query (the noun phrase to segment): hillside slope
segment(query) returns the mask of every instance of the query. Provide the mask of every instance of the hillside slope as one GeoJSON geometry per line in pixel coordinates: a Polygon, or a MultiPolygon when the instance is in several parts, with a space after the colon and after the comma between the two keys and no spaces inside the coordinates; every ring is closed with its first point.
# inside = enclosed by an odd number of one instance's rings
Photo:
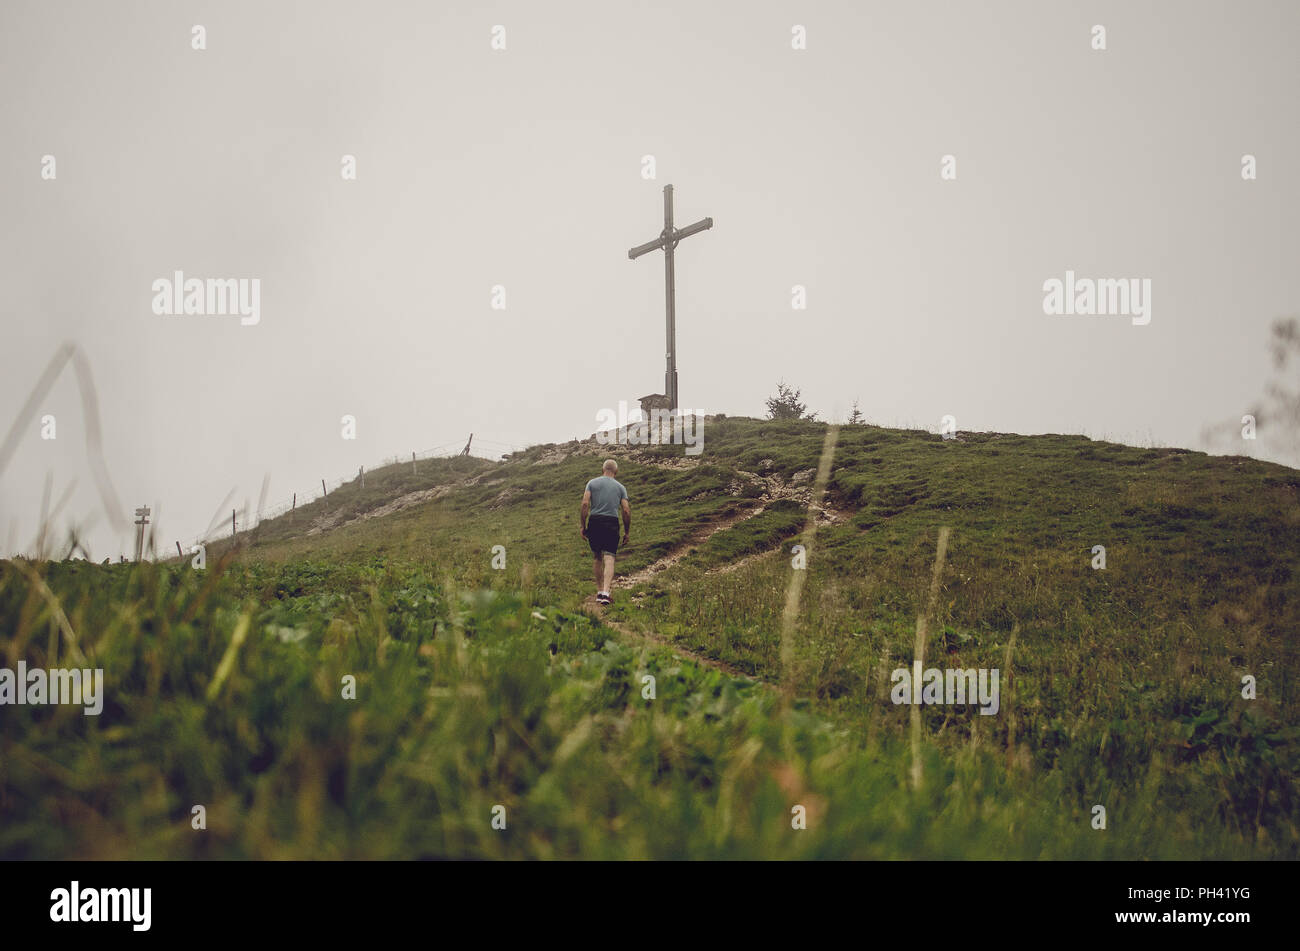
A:
{"type": "MultiPolygon", "coordinates": [[[[826,496],[813,505],[816,535],[799,617],[794,679],[799,691],[860,725],[872,705],[900,736],[907,717],[889,699],[889,671],[910,666],[941,525],[952,531],[927,656],[960,668],[1003,667],[1010,702],[989,722],[967,710],[924,710],[935,733],[987,731],[980,741],[1008,746],[1018,761],[1047,769],[1076,756],[1079,778],[1135,780],[1157,763],[1188,764],[1210,753],[1242,757],[1219,808],[1250,821],[1271,796],[1292,810],[1295,774],[1254,782],[1252,772],[1269,769],[1272,750],[1296,725],[1297,631],[1300,627],[1300,472],[1272,464],[1173,449],[1140,449],[1076,437],[965,433],[950,441],[923,432],[849,426],[839,430],[826,496]],[[1257,681],[1257,700],[1240,697],[1245,675],[1257,681]],[[1105,547],[1105,568],[1094,568],[1097,545],[1105,547]]],[[[359,524],[327,541],[334,557],[426,559],[465,585],[531,588],[572,608],[587,591],[588,562],[573,525],[582,483],[612,454],[635,503],[634,542],[620,562],[620,574],[640,582],[611,610],[610,619],[774,683],[780,679],[780,622],[791,575],[791,546],[804,526],[825,425],[724,418],[706,424],[704,453],[691,459],[678,447],[601,446],[590,443],[535,447],[447,492],[436,503],[379,524],[359,524]],[[505,571],[490,569],[491,545],[507,551],[505,571]]],[[[309,551],[299,542],[252,546],[252,557],[283,558],[309,551]]]]}
{"type": "MultiPolygon", "coordinates": [[[[958,439],[871,427],[839,428],[823,498],[812,477],[829,436],[824,424],[710,418],[698,458],[677,447],[603,446],[590,442],[535,447],[497,463],[465,458],[379,470],[230,544],[211,546],[206,580],[184,566],[47,566],[44,574],[78,629],[97,617],[131,684],[113,727],[139,743],[122,762],[147,773],[148,756],[167,751],[158,808],[175,810],[215,781],[256,831],[230,831],[218,854],[347,855],[1002,857],[1296,856],[1300,839],[1296,699],[1300,472],[1254,460],[1112,445],[1077,437],[961,433],[958,439]],[[581,487],[613,455],[633,501],[633,542],[621,556],[615,605],[602,615],[588,602],[590,559],[575,526],[581,487]],[[1000,670],[1000,709],[984,717],[972,705],[911,707],[891,702],[891,671],[912,666],[919,615],[927,614],[926,666],[1000,670]],[[207,696],[241,617],[252,631],[230,678],[229,707],[207,696]],[[509,839],[479,828],[493,802],[526,814],[528,831],[509,839]],[[230,741],[185,732],[186,757],[142,718],[165,715],[230,741]],[[372,700],[349,715],[331,685],[354,669],[372,700]],[[947,528],[947,551],[929,607],[938,536],[947,528]],[[800,835],[789,834],[795,804],[817,819],[800,835]],[[793,566],[792,544],[808,544],[806,570],[793,566]],[[291,806],[303,776],[316,799],[291,806]],[[642,695],[646,675],[658,677],[658,697],[642,695]],[[394,831],[364,843],[382,817],[394,831]],[[1107,808],[1108,828],[1094,828],[1095,805],[1107,808]],[[430,812],[440,818],[436,835],[418,824],[430,812]],[[1256,698],[1243,698],[1243,677],[1254,678],[1256,698]]],[[[0,583],[8,656],[39,656],[49,609],[21,569],[3,568],[0,583]]],[[[68,720],[51,736],[39,719],[7,747],[35,789],[51,782],[52,763],[107,750],[76,746],[80,721],[68,720]]],[[[104,801],[127,796],[116,771],[82,782],[104,801]]],[[[192,854],[188,835],[149,840],[148,854],[192,854]]],[[[66,855],[9,831],[9,851],[66,855]]],[[[24,821],[40,824],[31,789],[19,783],[24,821]]]]}

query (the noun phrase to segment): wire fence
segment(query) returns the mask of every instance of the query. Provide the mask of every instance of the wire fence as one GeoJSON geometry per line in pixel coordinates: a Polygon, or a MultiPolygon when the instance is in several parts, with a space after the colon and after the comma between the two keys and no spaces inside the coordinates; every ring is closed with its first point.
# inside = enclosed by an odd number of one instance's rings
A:
{"type": "MultiPolygon", "coordinates": [[[[425,450],[412,452],[409,457],[391,456],[374,466],[364,466],[354,475],[325,480],[305,491],[298,492],[271,506],[261,506],[254,512],[232,508],[230,519],[219,515],[206,532],[185,542],[177,538],[171,547],[150,527],[148,548],[154,561],[190,556],[201,546],[233,537],[256,528],[260,523],[277,518],[327,497],[344,486],[358,481],[363,473],[371,473],[397,465],[411,465],[416,475],[420,461],[455,458],[465,455],[464,444],[458,440],[425,450]]],[[[525,450],[523,446],[475,436],[471,438],[469,456],[494,461],[510,452],[525,450]],[[491,447],[489,455],[472,451],[481,445],[491,447]]]]}
{"type": "MultiPolygon", "coordinates": [[[[91,469],[103,506],[115,531],[126,532],[132,523],[121,514],[126,510],[121,504],[112,483],[103,450],[99,417],[99,405],[90,364],[77,344],[69,342],[60,346],[33,387],[8,433],[0,443],[0,475],[16,452],[24,428],[35,418],[43,399],[67,366],[71,365],[82,401],[86,447],[91,469]]],[[[144,539],[136,538],[142,556],[157,560],[170,559],[173,545],[183,556],[199,545],[225,538],[292,511],[298,505],[309,505],[357,478],[347,477],[322,482],[319,494],[313,487],[269,507],[259,504],[250,524],[247,504],[242,515],[245,524],[240,526],[240,510],[233,510],[234,525],[219,515],[203,535],[193,538],[184,547],[179,538],[167,539],[158,533],[156,525],[146,523],[144,539]]],[[[463,445],[458,440],[411,454],[411,463],[438,458],[449,458],[463,454],[463,445]]],[[[478,458],[495,458],[509,451],[521,451],[527,447],[471,435],[470,447],[485,444],[492,448],[492,457],[470,452],[478,458]]],[[[49,526],[66,497],[57,503],[53,512],[44,512],[36,545],[38,559],[45,559],[49,526]]],[[[88,559],[91,555],[73,531],[67,557],[79,552],[88,559]]],[[[404,456],[393,456],[370,470],[408,461],[404,456]]],[[[16,551],[12,539],[8,547],[16,551]]]]}

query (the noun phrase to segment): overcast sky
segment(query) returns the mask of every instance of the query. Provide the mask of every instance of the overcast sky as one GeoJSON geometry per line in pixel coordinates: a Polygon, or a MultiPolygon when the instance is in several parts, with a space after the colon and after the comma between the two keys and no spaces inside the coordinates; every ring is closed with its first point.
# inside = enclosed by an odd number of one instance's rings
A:
{"type": "MultiPolygon", "coordinates": [[[[472,430],[484,453],[593,433],[598,411],[664,388],[663,254],[628,261],[627,249],[658,236],[664,184],[674,184],[678,227],[710,215],[714,229],[681,241],[676,258],[681,403],[711,413],[759,416],[780,377],[801,388],[810,408],[841,419],[856,398],[871,422],[936,430],[946,413],[964,430],[1068,433],[1200,448],[1204,426],[1240,419],[1272,377],[1266,342],[1271,322],[1297,312],[1300,3],[1050,3],[680,2],[360,3],[4,2],[0,10],[0,440],[61,343],[76,343],[95,377],[108,467],[123,509],[153,505],[166,548],[201,535],[229,492],[255,505],[269,472],[269,506],[392,456],[462,442],[472,430]],[[1045,315],[1043,283],[1070,270],[1079,277],[1149,279],[1151,319],[1045,315]],[[155,315],[153,282],[181,270],[186,277],[260,280],[260,318],[155,315]],[[1244,154],[1256,156],[1257,180],[1242,180],[1244,154]],[[356,417],[356,440],[341,438],[343,415],[356,417]],[[341,175],[343,155],[356,156],[356,180],[341,175]],[[792,309],[793,286],[806,287],[806,310],[792,309]],[[941,178],[943,156],[955,157],[956,180],[941,178]],[[194,25],[204,26],[206,50],[192,49],[194,25]],[[493,310],[493,285],[505,287],[505,310],[493,310]],[[806,49],[792,49],[795,25],[806,28],[806,49]],[[1105,50],[1094,49],[1094,25],[1105,26],[1105,50]]],[[[110,530],[88,463],[79,390],[70,364],[27,424],[0,480],[0,551],[31,550],[47,476],[55,499],[76,482],[54,528],[85,525],[94,558],[131,551],[131,533],[110,530]],[[42,440],[39,416],[54,415],[58,437],[42,440]]],[[[1217,449],[1297,463],[1281,433],[1262,433],[1217,449]]]]}

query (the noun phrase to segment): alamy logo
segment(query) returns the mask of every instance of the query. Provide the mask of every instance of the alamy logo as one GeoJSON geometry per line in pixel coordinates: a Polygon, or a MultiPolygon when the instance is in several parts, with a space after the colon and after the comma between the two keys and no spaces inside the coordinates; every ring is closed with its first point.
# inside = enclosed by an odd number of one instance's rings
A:
{"type": "Polygon", "coordinates": [[[890,698],[894,704],[951,705],[979,704],[981,715],[996,715],[1000,706],[999,691],[1000,669],[927,669],[923,672],[920,660],[914,662],[912,670],[897,668],[891,674],[892,689],[890,698]]]}
{"type": "Polygon", "coordinates": [[[182,271],[175,271],[172,278],[159,278],[152,282],[153,295],[152,308],[154,314],[176,316],[185,315],[240,316],[242,326],[257,325],[260,321],[260,279],[234,278],[185,278],[182,271]]]}
{"type": "Polygon", "coordinates": [[[1148,325],[1151,318],[1151,279],[1076,278],[1073,270],[1066,270],[1064,281],[1052,277],[1043,283],[1043,312],[1048,315],[1106,316],[1110,315],[1131,316],[1133,325],[1148,325]]]}
{"type": "Polygon", "coordinates": [[[73,880],[70,889],[56,888],[49,894],[52,901],[50,920],[56,922],[131,922],[134,931],[143,932],[151,928],[151,888],[81,888],[78,881],[73,880]]]}
{"type": "Polygon", "coordinates": [[[97,717],[103,710],[104,669],[49,669],[35,668],[28,670],[25,661],[19,661],[16,672],[8,668],[0,668],[0,705],[11,704],[75,704],[84,705],[84,715],[97,717]]]}

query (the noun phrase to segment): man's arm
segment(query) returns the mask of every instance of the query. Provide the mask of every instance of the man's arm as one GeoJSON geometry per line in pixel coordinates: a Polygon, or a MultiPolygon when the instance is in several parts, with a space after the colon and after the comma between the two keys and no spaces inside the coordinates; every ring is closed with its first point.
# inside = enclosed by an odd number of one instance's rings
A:
{"type": "Polygon", "coordinates": [[[580,538],[587,539],[587,525],[591,499],[591,494],[589,490],[585,490],[580,507],[580,538]]]}
{"type": "Polygon", "coordinates": [[[630,533],[631,519],[630,503],[625,496],[621,501],[621,511],[624,528],[624,533],[622,543],[627,544],[630,533]]]}

